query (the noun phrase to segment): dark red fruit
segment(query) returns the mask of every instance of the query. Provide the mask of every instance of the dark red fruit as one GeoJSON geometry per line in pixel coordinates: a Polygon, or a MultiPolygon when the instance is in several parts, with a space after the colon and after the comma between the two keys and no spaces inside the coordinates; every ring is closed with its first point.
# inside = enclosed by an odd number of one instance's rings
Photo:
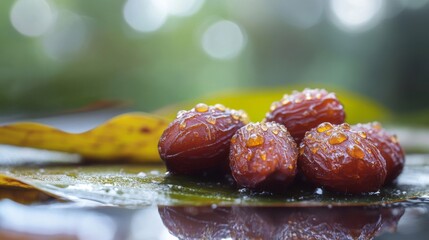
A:
{"type": "Polygon", "coordinates": [[[386,161],[387,174],[385,182],[387,184],[392,182],[399,176],[402,171],[404,166],[405,160],[404,152],[399,143],[395,135],[390,134],[382,128],[381,124],[377,122],[353,125],[352,127],[353,130],[360,131],[367,134],[368,139],[372,141],[379,150],[386,161]]]}
{"type": "Polygon", "coordinates": [[[262,190],[267,190],[282,189],[288,186],[293,180],[296,174],[297,168],[297,160],[298,152],[296,144],[284,126],[273,122],[266,123],[250,123],[238,130],[231,140],[230,161],[230,165],[233,177],[240,186],[262,190]]]}
{"type": "Polygon", "coordinates": [[[345,113],[342,105],[336,97],[334,93],[329,93],[323,89],[306,89],[302,92],[295,91],[290,95],[285,95],[280,101],[272,103],[270,110],[265,117],[267,122],[273,121],[285,125],[286,127],[297,143],[300,143],[306,132],[324,122],[329,122],[335,124],[340,124],[344,122],[345,118],[345,113]]]}
{"type": "Polygon", "coordinates": [[[197,104],[194,108],[188,111],[180,111],[177,117],[164,132],[160,139],[158,146],[160,157],[165,161],[168,172],[179,174],[199,174],[205,171],[224,170],[228,169],[228,157],[231,138],[236,131],[247,123],[247,115],[242,111],[231,110],[219,104],[213,106],[209,106],[205,104],[197,104]]]}
{"type": "Polygon", "coordinates": [[[330,190],[347,193],[357,193],[377,191],[384,183],[386,176],[386,164],[385,160],[373,142],[367,138],[365,133],[351,129],[350,125],[345,123],[340,125],[333,125],[329,123],[322,123],[317,127],[307,132],[303,140],[300,145],[299,166],[306,179],[318,186],[322,186],[330,190]]]}

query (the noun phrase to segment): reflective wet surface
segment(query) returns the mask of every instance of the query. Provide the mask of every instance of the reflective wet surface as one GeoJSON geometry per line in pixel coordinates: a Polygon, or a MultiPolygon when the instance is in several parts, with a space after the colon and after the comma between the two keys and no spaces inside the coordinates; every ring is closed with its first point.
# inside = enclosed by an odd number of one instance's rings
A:
{"type": "Polygon", "coordinates": [[[422,201],[417,201],[389,206],[355,207],[302,207],[298,208],[272,207],[218,207],[214,205],[205,207],[183,206],[151,206],[143,208],[133,209],[110,207],[101,207],[88,203],[62,203],[54,200],[48,205],[34,205],[28,206],[19,204],[10,200],[1,200],[0,205],[0,239],[203,239],[373,239],[426,239],[429,233],[429,204],[422,201]]]}

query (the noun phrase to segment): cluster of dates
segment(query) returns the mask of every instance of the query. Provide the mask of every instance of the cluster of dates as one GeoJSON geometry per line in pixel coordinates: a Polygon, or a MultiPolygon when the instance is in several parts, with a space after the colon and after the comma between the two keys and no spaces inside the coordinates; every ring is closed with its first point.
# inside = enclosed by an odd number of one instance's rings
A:
{"type": "Polygon", "coordinates": [[[395,136],[386,132],[378,122],[352,125],[344,123],[345,115],[343,106],[333,93],[318,89],[306,89],[301,92],[294,91],[291,95],[285,95],[279,102],[274,102],[262,122],[248,123],[247,114],[241,110],[233,110],[218,104],[211,106],[199,104],[189,111],[180,111],[175,119],[164,132],[159,141],[159,151],[161,158],[165,161],[168,171],[174,174],[196,175],[208,171],[217,171],[230,172],[239,186],[260,190],[281,190],[290,185],[297,176],[315,185],[334,191],[348,193],[356,193],[377,191],[380,187],[395,180],[404,167],[404,153],[395,136]]]}

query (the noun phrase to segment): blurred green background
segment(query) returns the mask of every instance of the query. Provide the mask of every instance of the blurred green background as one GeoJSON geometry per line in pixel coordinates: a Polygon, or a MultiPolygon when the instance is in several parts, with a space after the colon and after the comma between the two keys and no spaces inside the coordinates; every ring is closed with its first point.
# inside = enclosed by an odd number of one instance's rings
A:
{"type": "Polygon", "coordinates": [[[313,86],[348,90],[373,99],[400,115],[411,115],[419,117],[421,122],[428,123],[429,81],[429,5],[427,0],[295,0],[273,1],[251,0],[90,0],[0,0],[0,114],[12,114],[26,112],[47,112],[76,108],[101,100],[121,100],[133,103],[136,109],[150,111],[169,104],[199,98],[217,92],[264,87],[313,86]]]}

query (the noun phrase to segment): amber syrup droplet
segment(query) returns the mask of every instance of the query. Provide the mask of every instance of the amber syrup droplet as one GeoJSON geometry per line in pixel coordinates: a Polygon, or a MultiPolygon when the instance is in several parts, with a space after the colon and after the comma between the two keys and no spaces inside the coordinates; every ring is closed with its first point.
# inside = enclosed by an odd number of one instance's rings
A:
{"type": "Polygon", "coordinates": [[[262,145],[264,142],[264,137],[260,135],[256,134],[251,134],[249,138],[247,139],[246,144],[249,147],[254,147],[262,145]]]}
{"type": "Polygon", "coordinates": [[[272,131],[272,133],[276,135],[280,132],[279,128],[273,128],[272,131]]]}
{"type": "Polygon", "coordinates": [[[356,145],[352,145],[347,148],[347,152],[349,155],[350,156],[354,158],[363,159],[365,157],[365,153],[363,149],[360,147],[356,145]]]}
{"type": "Polygon", "coordinates": [[[224,105],[220,104],[215,104],[214,107],[219,110],[221,111],[225,111],[226,109],[226,107],[224,105]]]}
{"type": "Polygon", "coordinates": [[[326,131],[332,129],[333,127],[331,123],[326,122],[321,124],[317,127],[316,131],[317,129],[317,132],[321,133],[326,131]]]}
{"type": "Polygon", "coordinates": [[[359,131],[358,134],[359,136],[365,139],[366,137],[367,139],[367,135],[366,132],[363,131],[359,131]]]}
{"type": "Polygon", "coordinates": [[[207,104],[201,103],[197,104],[195,107],[195,111],[200,112],[207,112],[209,108],[207,104]]]}
{"type": "Polygon", "coordinates": [[[260,158],[264,161],[266,161],[267,157],[266,152],[262,150],[259,152],[259,154],[260,158]]]}
{"type": "Polygon", "coordinates": [[[239,115],[238,111],[232,110],[231,113],[231,117],[235,120],[240,120],[240,113],[239,115]]]}
{"type": "Polygon", "coordinates": [[[340,133],[335,133],[329,138],[328,142],[333,145],[341,144],[343,142],[349,138],[343,133],[339,132],[340,133]]]}

